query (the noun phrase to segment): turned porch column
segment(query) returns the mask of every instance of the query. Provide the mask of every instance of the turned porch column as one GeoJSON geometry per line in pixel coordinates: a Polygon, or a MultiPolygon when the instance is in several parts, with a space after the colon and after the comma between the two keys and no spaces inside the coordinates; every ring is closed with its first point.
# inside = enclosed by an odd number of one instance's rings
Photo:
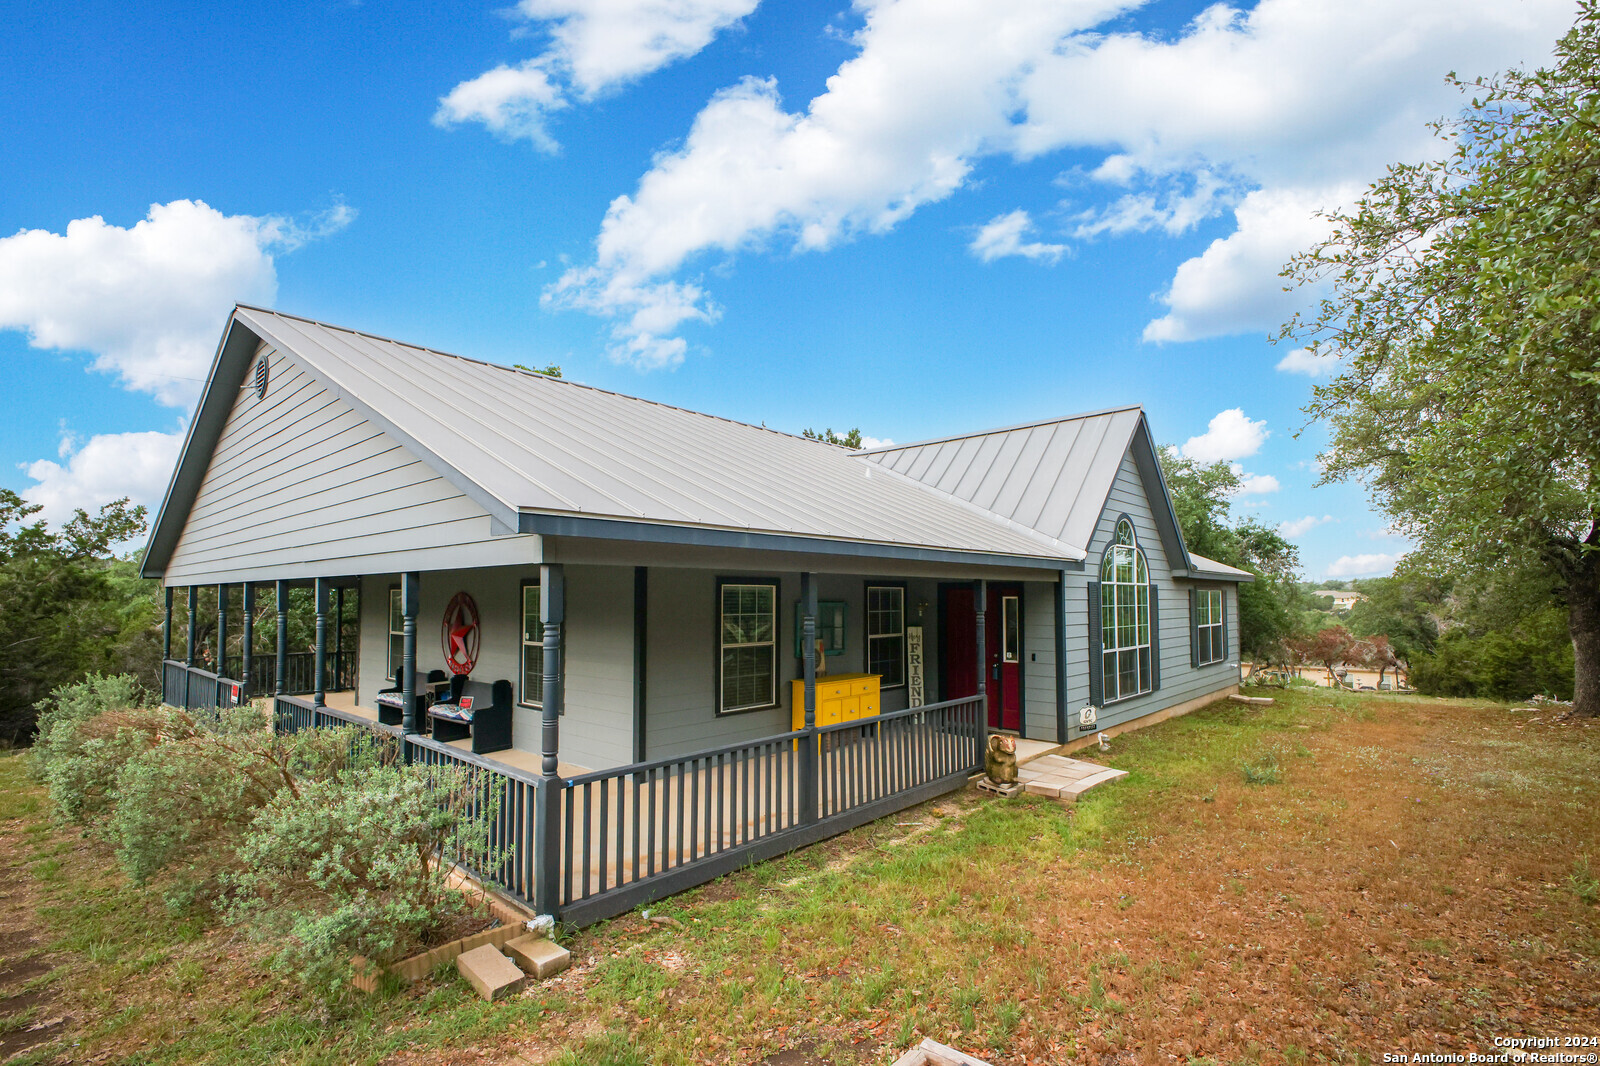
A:
{"type": "Polygon", "coordinates": [[[404,735],[417,734],[420,730],[416,712],[416,699],[417,619],[420,602],[420,572],[407,572],[402,574],[401,583],[402,618],[402,652],[401,675],[399,682],[403,703],[401,728],[404,735]]]}
{"type": "Polygon", "coordinates": [[[314,685],[313,702],[316,707],[324,707],[326,703],[327,620],[329,601],[329,584],[327,578],[315,578],[314,591],[315,625],[314,666],[314,685]]]}
{"type": "Polygon", "coordinates": [[[818,597],[815,575],[804,571],[801,575],[803,675],[803,735],[800,739],[798,751],[799,819],[802,824],[816,822],[818,815],[818,743],[816,733],[816,620],[818,597]]]}
{"type": "Polygon", "coordinates": [[[277,623],[276,634],[275,695],[286,695],[287,683],[289,588],[287,581],[278,580],[275,586],[277,623]]]}

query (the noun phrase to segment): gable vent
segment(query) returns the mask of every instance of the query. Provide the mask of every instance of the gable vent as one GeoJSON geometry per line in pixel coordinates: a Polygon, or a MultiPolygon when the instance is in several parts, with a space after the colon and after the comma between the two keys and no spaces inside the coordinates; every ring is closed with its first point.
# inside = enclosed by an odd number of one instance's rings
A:
{"type": "Polygon", "coordinates": [[[253,382],[255,392],[258,400],[264,398],[268,390],[269,378],[269,361],[267,356],[263,355],[257,362],[254,369],[253,382]]]}

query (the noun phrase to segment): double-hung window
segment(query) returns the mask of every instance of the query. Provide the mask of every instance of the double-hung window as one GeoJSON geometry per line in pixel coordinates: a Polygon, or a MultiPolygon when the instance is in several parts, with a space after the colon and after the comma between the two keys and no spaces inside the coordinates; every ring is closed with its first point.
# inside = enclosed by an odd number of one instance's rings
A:
{"type": "Polygon", "coordinates": [[[1151,660],[1150,587],[1144,554],[1139,548],[1131,523],[1124,519],[1118,522],[1114,543],[1105,551],[1100,574],[1103,699],[1106,704],[1151,691],[1153,687],[1151,660]]]}
{"type": "Polygon", "coordinates": [[[1195,591],[1195,616],[1197,656],[1198,665],[1206,665],[1220,661],[1226,656],[1223,619],[1223,593],[1219,590],[1200,589],[1195,591]]]}
{"type": "Polygon", "coordinates": [[[543,629],[541,619],[541,589],[537,581],[523,583],[522,589],[521,685],[520,702],[523,706],[540,707],[543,702],[543,629]]]}
{"type": "Polygon", "coordinates": [[[388,667],[387,676],[392,679],[401,668],[403,660],[404,644],[404,615],[402,603],[402,594],[400,588],[390,588],[389,593],[388,632],[388,667]]]}
{"type": "Polygon", "coordinates": [[[866,586],[866,673],[880,675],[880,689],[903,686],[906,681],[906,654],[904,605],[905,589],[897,586],[866,586]]]}
{"type": "Polygon", "coordinates": [[[719,632],[719,661],[718,666],[719,714],[776,706],[777,702],[777,582],[721,581],[718,586],[719,632]]]}

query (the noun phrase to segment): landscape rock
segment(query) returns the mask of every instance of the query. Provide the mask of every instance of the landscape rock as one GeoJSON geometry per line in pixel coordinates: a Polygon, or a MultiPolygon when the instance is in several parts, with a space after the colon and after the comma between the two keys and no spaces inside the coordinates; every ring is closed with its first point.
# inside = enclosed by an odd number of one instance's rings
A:
{"type": "Polygon", "coordinates": [[[529,935],[512,940],[506,945],[506,949],[520,968],[537,979],[545,979],[567,968],[571,962],[570,952],[565,948],[546,938],[529,935]]]}
{"type": "Polygon", "coordinates": [[[524,974],[514,962],[493,945],[485,944],[456,957],[456,964],[459,971],[484,999],[493,1001],[519,985],[524,980],[524,974]]]}

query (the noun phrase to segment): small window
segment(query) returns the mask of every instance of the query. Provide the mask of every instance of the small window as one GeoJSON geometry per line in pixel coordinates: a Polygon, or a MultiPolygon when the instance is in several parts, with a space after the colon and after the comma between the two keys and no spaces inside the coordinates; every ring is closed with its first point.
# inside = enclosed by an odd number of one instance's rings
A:
{"type": "Polygon", "coordinates": [[[880,689],[904,686],[906,679],[905,656],[904,588],[892,586],[868,586],[866,590],[867,610],[867,640],[866,673],[880,675],[880,689]]]}
{"type": "Polygon", "coordinates": [[[777,702],[776,673],[777,632],[776,609],[778,586],[774,583],[723,583],[719,585],[719,617],[720,649],[719,674],[719,714],[775,706],[777,702]]]}
{"type": "Polygon", "coordinates": [[[404,615],[400,588],[390,588],[389,593],[388,634],[388,677],[393,678],[402,667],[404,650],[404,615]]]}
{"type": "Polygon", "coordinates": [[[1206,665],[1220,661],[1226,656],[1223,632],[1223,611],[1222,592],[1218,590],[1198,590],[1196,600],[1196,624],[1198,632],[1199,664],[1206,665]]]}
{"type": "Polygon", "coordinates": [[[1113,544],[1106,549],[1101,568],[1101,624],[1103,700],[1106,704],[1151,691],[1153,687],[1149,609],[1150,588],[1144,554],[1139,548],[1131,523],[1124,519],[1118,523],[1113,544]]]}
{"type": "Polygon", "coordinates": [[[1002,658],[1005,663],[1020,663],[1020,602],[1018,596],[1003,596],[1002,601],[1002,658]]]}
{"type": "Polygon", "coordinates": [[[537,582],[523,584],[522,591],[521,683],[520,702],[523,706],[540,707],[543,701],[543,630],[541,618],[541,588],[537,582]]]}

